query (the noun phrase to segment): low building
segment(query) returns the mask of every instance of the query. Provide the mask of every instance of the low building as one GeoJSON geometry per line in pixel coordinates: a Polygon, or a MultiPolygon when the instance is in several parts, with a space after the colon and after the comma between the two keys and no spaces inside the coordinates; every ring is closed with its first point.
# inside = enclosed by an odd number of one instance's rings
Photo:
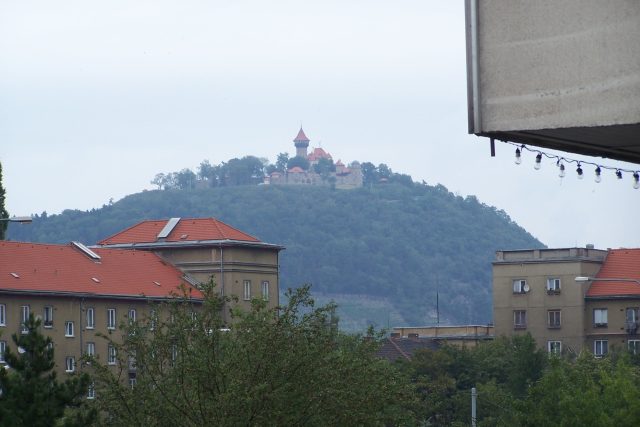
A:
{"type": "Polygon", "coordinates": [[[468,325],[450,326],[445,326],[402,327],[393,327],[392,337],[409,338],[421,338],[434,340],[440,344],[446,344],[461,347],[475,347],[481,342],[494,339],[494,329],[493,325],[468,325]]]}

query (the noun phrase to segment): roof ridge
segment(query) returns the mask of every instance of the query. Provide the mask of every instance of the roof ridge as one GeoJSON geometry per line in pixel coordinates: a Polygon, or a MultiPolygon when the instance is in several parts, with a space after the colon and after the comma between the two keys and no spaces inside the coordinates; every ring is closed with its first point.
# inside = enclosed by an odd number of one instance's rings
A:
{"type": "Polygon", "coordinates": [[[97,244],[106,244],[107,241],[134,228],[139,226],[142,224],[150,222],[159,222],[164,221],[165,223],[169,221],[169,219],[160,219],[158,220],[143,220],[130,226],[115,233],[97,242],[97,244]]]}

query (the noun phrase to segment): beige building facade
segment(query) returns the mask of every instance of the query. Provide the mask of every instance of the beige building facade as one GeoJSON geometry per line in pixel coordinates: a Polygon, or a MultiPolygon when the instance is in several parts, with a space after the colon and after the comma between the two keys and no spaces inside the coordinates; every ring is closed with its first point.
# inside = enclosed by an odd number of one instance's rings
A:
{"type": "Polygon", "coordinates": [[[575,282],[577,276],[596,276],[608,252],[589,247],[584,248],[544,249],[508,251],[498,251],[493,266],[493,316],[496,336],[509,336],[530,333],[540,347],[550,352],[563,352],[578,353],[586,347],[585,326],[589,319],[585,297],[590,284],[575,282]]]}

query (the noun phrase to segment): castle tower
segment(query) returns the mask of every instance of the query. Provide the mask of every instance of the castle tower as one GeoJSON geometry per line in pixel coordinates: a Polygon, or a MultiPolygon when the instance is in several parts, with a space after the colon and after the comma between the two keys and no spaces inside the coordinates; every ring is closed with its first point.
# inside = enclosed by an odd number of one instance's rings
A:
{"type": "Polygon", "coordinates": [[[296,137],[293,141],[296,148],[296,156],[299,157],[307,158],[307,149],[309,145],[310,140],[306,136],[302,128],[301,127],[296,137]]]}

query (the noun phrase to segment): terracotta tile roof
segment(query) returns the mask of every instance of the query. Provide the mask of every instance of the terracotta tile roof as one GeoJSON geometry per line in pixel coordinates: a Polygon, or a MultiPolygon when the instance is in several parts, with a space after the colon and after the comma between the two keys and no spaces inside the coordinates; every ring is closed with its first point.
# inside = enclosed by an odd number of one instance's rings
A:
{"type": "Polygon", "coordinates": [[[330,160],[332,159],[332,156],[323,149],[318,147],[319,148],[314,148],[313,152],[308,155],[308,160],[312,162],[318,161],[320,158],[324,158],[330,160]]]}
{"type": "Polygon", "coordinates": [[[302,128],[303,127],[301,127],[296,137],[293,141],[296,142],[308,142],[310,141],[305,134],[302,128]]]}
{"type": "MultiPolygon", "coordinates": [[[[168,242],[206,241],[211,240],[231,240],[251,242],[260,242],[260,240],[252,236],[234,228],[214,218],[200,218],[196,219],[182,218],[163,241],[168,242]]],[[[125,244],[132,243],[153,243],[159,241],[158,235],[170,220],[154,220],[144,221],[107,238],[99,242],[100,245],[125,244]]]]}
{"type": "MultiPolygon", "coordinates": [[[[606,257],[602,266],[596,276],[596,278],[620,278],[640,280],[640,248],[632,249],[610,249],[606,257]]],[[[594,280],[587,292],[587,297],[618,296],[624,296],[629,295],[640,296],[640,285],[630,282],[599,281],[594,280]]]]}
{"type": "Polygon", "coordinates": [[[288,170],[289,173],[304,173],[304,171],[301,167],[297,166],[294,167],[288,170]]]}
{"type": "Polygon", "coordinates": [[[124,297],[167,297],[182,285],[192,289],[192,297],[202,298],[201,292],[191,286],[183,277],[183,273],[175,267],[162,261],[158,256],[150,252],[130,250],[95,248],[90,250],[100,256],[99,262],[92,259],[72,244],[62,245],[1,241],[0,246],[0,291],[52,292],[57,293],[75,293],[124,297]]]}

